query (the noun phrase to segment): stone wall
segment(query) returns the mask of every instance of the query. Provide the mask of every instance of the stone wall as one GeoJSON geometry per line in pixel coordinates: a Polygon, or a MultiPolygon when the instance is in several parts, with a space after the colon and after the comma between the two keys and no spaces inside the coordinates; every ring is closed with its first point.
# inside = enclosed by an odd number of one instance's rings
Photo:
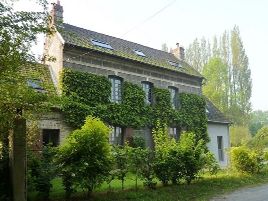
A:
{"type": "Polygon", "coordinates": [[[180,92],[185,92],[197,94],[201,94],[201,79],[185,74],[167,69],[162,68],[143,64],[138,62],[126,61],[122,59],[112,57],[108,55],[99,55],[98,53],[90,52],[86,54],[82,51],[70,49],[67,47],[65,47],[64,52],[63,63],[64,67],[70,68],[75,70],[92,73],[105,76],[112,75],[116,75],[122,77],[124,80],[132,82],[132,83],[141,84],[141,81],[148,81],[153,83],[157,87],[162,88],[166,88],[169,86],[173,86],[178,88],[180,92]]]}

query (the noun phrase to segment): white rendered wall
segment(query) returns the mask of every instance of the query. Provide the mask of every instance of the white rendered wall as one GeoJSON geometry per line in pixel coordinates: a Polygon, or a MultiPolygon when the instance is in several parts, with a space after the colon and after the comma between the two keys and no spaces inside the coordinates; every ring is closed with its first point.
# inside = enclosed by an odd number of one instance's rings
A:
{"type": "Polygon", "coordinates": [[[224,124],[208,122],[208,134],[210,138],[210,142],[207,145],[209,149],[215,156],[221,167],[224,168],[228,166],[229,160],[227,152],[229,150],[230,146],[229,127],[229,125],[228,124],[224,124]],[[219,161],[218,151],[218,147],[217,136],[222,136],[223,140],[224,159],[223,161],[219,161]]]}

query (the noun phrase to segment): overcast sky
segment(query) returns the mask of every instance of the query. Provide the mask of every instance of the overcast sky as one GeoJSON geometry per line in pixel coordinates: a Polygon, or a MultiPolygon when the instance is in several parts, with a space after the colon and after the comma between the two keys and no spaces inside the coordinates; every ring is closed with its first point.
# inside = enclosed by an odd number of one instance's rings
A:
{"type": "MultiPolygon", "coordinates": [[[[161,45],[166,42],[169,47],[174,47],[177,42],[186,47],[196,38],[204,37],[211,40],[214,35],[218,36],[222,34],[224,30],[231,30],[235,24],[239,26],[241,35],[249,62],[252,74],[253,85],[251,102],[254,110],[268,110],[268,67],[267,63],[268,31],[268,0],[166,0],[77,0],[73,1],[69,0],[60,0],[64,10],[64,22],[81,27],[135,42],[141,44],[161,50],[161,45]],[[156,16],[146,21],[151,16],[164,7],[167,7],[156,16]]],[[[34,1],[21,0],[16,6],[19,10],[35,10],[34,1]]],[[[41,51],[43,43],[41,39],[36,50],[41,51]]]]}

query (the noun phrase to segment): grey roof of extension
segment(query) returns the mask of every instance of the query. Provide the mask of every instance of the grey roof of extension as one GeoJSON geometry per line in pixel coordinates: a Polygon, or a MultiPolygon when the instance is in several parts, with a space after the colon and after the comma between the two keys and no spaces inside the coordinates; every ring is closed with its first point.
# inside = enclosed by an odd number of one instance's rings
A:
{"type": "Polygon", "coordinates": [[[231,121],[227,119],[223,113],[218,109],[217,108],[209,99],[206,99],[206,104],[207,114],[208,122],[212,122],[226,124],[230,124],[231,122],[231,121]]]}
{"type": "Polygon", "coordinates": [[[64,40],[66,44],[74,45],[75,46],[85,48],[91,50],[108,54],[130,60],[159,67],[167,68],[176,71],[197,77],[202,78],[204,77],[187,63],[183,61],[176,58],[173,54],[163,51],[155,49],[132,42],[128,41],[118,38],[99,33],[75,26],[68,24],[64,23],[58,27],[58,29],[64,40]],[[96,40],[105,42],[110,45],[113,49],[99,47],[93,44],[91,40],[96,40]],[[171,65],[168,61],[179,63],[182,67],[175,67],[171,65]],[[142,51],[146,57],[137,55],[134,50],[142,51]]]}

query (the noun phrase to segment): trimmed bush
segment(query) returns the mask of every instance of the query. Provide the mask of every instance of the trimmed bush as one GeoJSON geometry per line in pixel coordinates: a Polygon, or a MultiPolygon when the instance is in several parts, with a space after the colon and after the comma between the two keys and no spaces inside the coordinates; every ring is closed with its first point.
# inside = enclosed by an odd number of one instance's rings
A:
{"type": "Polygon", "coordinates": [[[239,146],[241,147],[236,147],[232,148],[230,152],[231,158],[231,163],[233,168],[239,172],[246,173],[251,173],[249,174],[257,173],[260,171],[263,165],[262,164],[263,160],[260,154],[255,151],[248,148],[244,146],[239,146]]]}
{"type": "Polygon", "coordinates": [[[60,170],[65,176],[64,183],[66,191],[70,197],[70,193],[75,189],[72,188],[79,187],[88,191],[88,197],[95,188],[101,184],[106,178],[108,176],[111,169],[111,148],[108,141],[108,137],[110,130],[100,119],[91,117],[87,117],[85,123],[82,128],[76,130],[70,134],[64,144],[60,146],[59,151],[58,157],[58,161],[60,165],[60,170]]]}

